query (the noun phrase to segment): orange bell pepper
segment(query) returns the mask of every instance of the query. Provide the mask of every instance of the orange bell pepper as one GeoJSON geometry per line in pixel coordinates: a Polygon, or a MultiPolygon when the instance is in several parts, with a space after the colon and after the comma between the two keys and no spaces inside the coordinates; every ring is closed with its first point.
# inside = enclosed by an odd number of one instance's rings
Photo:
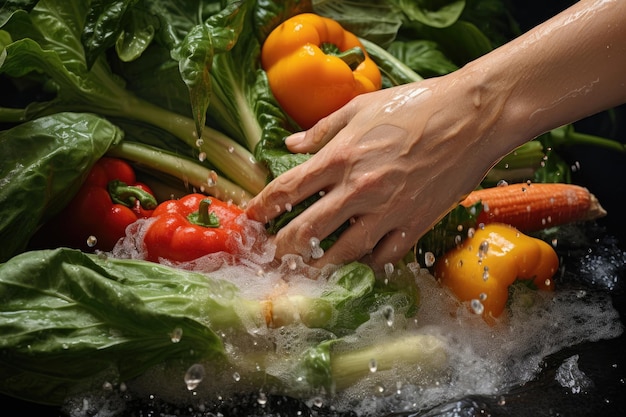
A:
{"type": "Polygon", "coordinates": [[[271,91],[285,112],[304,129],[310,128],[318,121],[344,105],[353,98],[360,94],[380,89],[382,84],[381,75],[377,65],[369,57],[362,44],[355,35],[347,31],[336,21],[310,13],[303,13],[295,16],[285,21],[272,31],[263,44],[261,56],[263,69],[266,71],[271,91]]]}
{"type": "Polygon", "coordinates": [[[444,287],[451,289],[458,299],[464,302],[472,302],[481,307],[476,313],[482,313],[487,322],[492,322],[504,312],[509,296],[509,287],[518,280],[527,281],[536,288],[542,290],[554,290],[553,277],[559,266],[558,256],[552,246],[542,240],[525,235],[512,226],[496,223],[492,223],[476,230],[473,236],[466,239],[458,246],[445,253],[435,264],[434,274],[444,287]]]}

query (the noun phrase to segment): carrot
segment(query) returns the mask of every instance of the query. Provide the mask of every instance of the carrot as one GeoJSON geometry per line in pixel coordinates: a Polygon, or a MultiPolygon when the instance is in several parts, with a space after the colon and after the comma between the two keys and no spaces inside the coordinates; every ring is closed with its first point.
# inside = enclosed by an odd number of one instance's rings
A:
{"type": "Polygon", "coordinates": [[[581,221],[591,220],[605,216],[606,212],[602,207],[596,197],[585,188],[577,185],[561,183],[519,183],[477,190],[469,194],[460,204],[469,207],[481,201],[483,208],[477,219],[477,223],[487,224],[497,222],[511,225],[523,232],[536,231],[550,227],[581,221]]]}

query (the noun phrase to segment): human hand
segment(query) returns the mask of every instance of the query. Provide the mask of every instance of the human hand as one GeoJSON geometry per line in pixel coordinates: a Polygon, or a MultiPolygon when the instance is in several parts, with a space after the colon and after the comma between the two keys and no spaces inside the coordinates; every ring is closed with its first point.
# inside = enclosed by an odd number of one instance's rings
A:
{"type": "Polygon", "coordinates": [[[275,238],[278,258],[287,253],[298,253],[314,265],[335,264],[361,259],[378,268],[403,257],[414,243],[478,184],[493,164],[516,147],[544,132],[623,102],[625,95],[624,70],[626,66],[624,10],[626,2],[589,1],[579,2],[543,24],[448,75],[361,95],[308,130],[291,136],[286,143],[291,152],[316,152],[309,160],[274,179],[262,192],[249,202],[247,213],[252,218],[266,223],[313,194],[324,193],[322,197],[279,231],[275,238]],[[350,225],[322,258],[311,257],[310,238],[323,239],[348,220],[350,225]]]}
{"type": "Polygon", "coordinates": [[[363,260],[378,268],[402,258],[422,235],[426,232],[480,182],[485,173],[500,155],[498,150],[489,152],[478,141],[484,137],[496,115],[481,119],[478,108],[454,75],[395,87],[359,96],[339,111],[322,120],[310,130],[292,135],[285,143],[292,152],[315,153],[308,161],[279,176],[248,204],[247,213],[251,218],[264,222],[269,221],[310,196],[321,193],[322,197],[279,231],[275,238],[278,257],[288,253],[297,253],[314,265],[337,264],[354,260],[363,260]],[[324,239],[346,222],[350,225],[319,260],[312,256],[311,238],[324,239]],[[458,99],[465,94],[469,100],[458,99]]]}

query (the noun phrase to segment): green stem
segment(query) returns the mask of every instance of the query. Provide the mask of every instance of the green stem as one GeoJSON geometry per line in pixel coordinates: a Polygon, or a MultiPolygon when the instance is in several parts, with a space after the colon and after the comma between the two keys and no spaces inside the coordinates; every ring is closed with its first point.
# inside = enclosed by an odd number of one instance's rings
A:
{"type": "Polygon", "coordinates": [[[609,150],[614,150],[620,152],[626,152],[626,145],[614,140],[602,137],[575,131],[572,125],[567,125],[550,131],[550,139],[555,146],[583,145],[603,148],[609,150]]]}
{"type": "Polygon", "coordinates": [[[418,376],[426,382],[434,376],[443,374],[447,364],[447,357],[443,343],[436,336],[415,334],[395,339],[385,340],[381,343],[364,348],[331,353],[331,371],[333,382],[338,390],[344,389],[369,376],[375,376],[375,372],[387,371],[399,365],[407,366],[420,371],[418,376]]]}
{"type": "Polygon", "coordinates": [[[376,63],[380,70],[389,80],[392,85],[400,85],[424,80],[423,78],[408,66],[386,50],[375,43],[367,40],[363,38],[359,38],[360,42],[363,44],[371,59],[376,63]]]}
{"type": "Polygon", "coordinates": [[[108,191],[113,202],[119,204],[132,208],[137,200],[143,208],[149,210],[156,208],[157,204],[156,198],[148,192],[136,186],[129,185],[119,180],[113,180],[108,183],[108,191]]]}
{"type": "Polygon", "coordinates": [[[340,51],[338,47],[331,43],[324,43],[319,47],[325,54],[334,56],[339,58],[347,64],[353,72],[363,61],[364,61],[366,57],[364,52],[361,47],[357,46],[344,51],[340,51]]]}
{"type": "Polygon", "coordinates": [[[184,184],[188,184],[207,194],[212,195],[223,201],[231,201],[241,206],[245,205],[253,196],[247,191],[225,178],[217,176],[215,172],[190,159],[182,157],[155,147],[135,142],[123,141],[108,151],[109,155],[126,159],[132,161],[156,171],[172,176],[181,180],[184,184]]]}
{"type": "Polygon", "coordinates": [[[198,210],[192,213],[187,216],[188,221],[192,224],[208,228],[216,228],[220,226],[219,218],[217,216],[214,212],[209,212],[209,208],[211,203],[210,199],[206,198],[201,200],[199,206],[198,210]]]}
{"type": "Polygon", "coordinates": [[[248,192],[254,195],[260,192],[266,184],[268,173],[267,168],[257,161],[251,152],[224,134],[207,126],[204,127],[201,138],[197,138],[195,134],[195,122],[190,118],[179,115],[145,101],[137,99],[135,104],[129,107],[123,116],[146,122],[163,129],[176,136],[192,147],[196,147],[201,153],[205,155],[208,162],[234,182],[238,184],[248,192]]]}

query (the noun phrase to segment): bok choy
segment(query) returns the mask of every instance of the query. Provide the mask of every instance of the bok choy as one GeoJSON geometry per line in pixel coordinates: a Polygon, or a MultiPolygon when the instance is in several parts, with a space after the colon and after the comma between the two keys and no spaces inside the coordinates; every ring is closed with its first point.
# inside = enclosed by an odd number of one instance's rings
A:
{"type": "Polygon", "coordinates": [[[266,299],[244,298],[236,285],[224,279],[213,278],[204,274],[141,261],[115,259],[62,248],[54,250],[25,252],[0,265],[0,378],[0,392],[35,402],[60,405],[69,396],[105,383],[127,382],[154,367],[165,364],[179,369],[180,376],[176,383],[183,384],[185,370],[199,362],[214,376],[226,369],[234,368],[244,378],[258,373],[258,365],[265,369],[264,379],[274,381],[276,391],[302,395],[316,388],[342,389],[369,374],[368,361],[375,357],[381,369],[395,365],[400,361],[408,366],[423,366],[425,376],[445,364],[445,354],[440,341],[430,336],[409,334],[399,340],[393,338],[382,344],[374,341],[352,348],[348,336],[382,309],[393,309],[397,316],[414,314],[418,297],[414,276],[409,271],[399,275],[385,285],[375,279],[372,270],[360,263],[348,264],[334,271],[319,283],[322,288],[318,296],[282,295],[266,299]],[[272,339],[271,329],[278,331],[290,322],[323,332],[324,338],[300,352],[276,357],[276,349],[254,347],[267,345],[272,339]],[[287,361],[289,372],[273,372],[271,366],[274,360],[287,361]],[[238,342],[236,355],[225,346],[238,342]],[[385,350],[387,343],[394,350],[385,350]]]}

